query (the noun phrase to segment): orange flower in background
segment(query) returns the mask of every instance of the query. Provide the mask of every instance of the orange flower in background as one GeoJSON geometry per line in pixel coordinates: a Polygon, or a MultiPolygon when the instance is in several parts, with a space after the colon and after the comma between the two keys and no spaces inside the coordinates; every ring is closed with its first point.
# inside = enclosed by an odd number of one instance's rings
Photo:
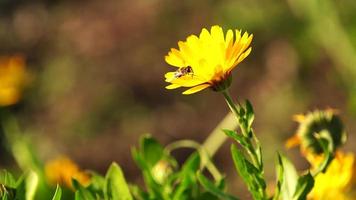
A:
{"type": "Polygon", "coordinates": [[[23,87],[28,83],[29,77],[26,71],[24,58],[21,56],[13,56],[9,57],[0,57],[0,106],[7,106],[15,104],[20,100],[23,87]]]}
{"type": "Polygon", "coordinates": [[[178,41],[179,50],[174,48],[173,47],[165,58],[166,62],[171,65],[178,68],[176,71],[165,73],[165,81],[171,84],[166,87],[168,89],[175,89],[181,87],[191,88],[183,92],[183,94],[190,94],[198,92],[209,87],[216,91],[221,91],[226,89],[231,83],[231,71],[250,54],[251,50],[250,44],[253,37],[246,32],[242,35],[240,30],[228,30],[225,36],[221,27],[217,26],[212,26],[210,32],[204,28],[201,32],[199,36],[193,35],[189,36],[185,41],[178,41]]]}
{"type": "Polygon", "coordinates": [[[72,183],[72,179],[76,179],[79,183],[85,186],[89,184],[90,182],[90,178],[89,174],[81,170],[73,161],[68,158],[64,156],[63,156],[53,160],[49,161],[45,166],[45,173],[48,180],[50,184],[57,185],[55,184],[63,185],[69,188],[73,188],[72,183]]]}

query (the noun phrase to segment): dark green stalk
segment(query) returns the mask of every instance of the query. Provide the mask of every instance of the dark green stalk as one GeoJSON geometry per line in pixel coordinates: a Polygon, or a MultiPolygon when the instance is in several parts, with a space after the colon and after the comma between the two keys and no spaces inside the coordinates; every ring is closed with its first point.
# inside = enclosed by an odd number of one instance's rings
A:
{"type": "MultiPolygon", "coordinates": [[[[239,127],[241,131],[243,137],[244,137],[247,144],[245,145],[240,145],[244,148],[251,160],[253,165],[259,170],[259,174],[262,179],[263,177],[264,172],[263,170],[263,166],[262,159],[260,142],[259,141],[255,135],[252,129],[247,126],[247,120],[245,116],[245,112],[246,112],[243,107],[239,104],[235,104],[228,91],[226,90],[225,90],[221,92],[223,94],[228,105],[230,109],[235,116],[238,122],[239,127]]],[[[260,193],[263,198],[264,199],[268,199],[265,189],[261,187],[258,192],[260,193]]]]}

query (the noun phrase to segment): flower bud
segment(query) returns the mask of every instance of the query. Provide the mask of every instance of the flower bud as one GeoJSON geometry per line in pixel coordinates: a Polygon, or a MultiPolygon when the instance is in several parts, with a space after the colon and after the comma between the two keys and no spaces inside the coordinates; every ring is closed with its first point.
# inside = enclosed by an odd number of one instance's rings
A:
{"type": "Polygon", "coordinates": [[[341,119],[335,114],[335,110],[329,109],[324,111],[318,110],[309,113],[305,115],[299,115],[295,118],[300,124],[296,134],[300,141],[301,148],[303,152],[305,151],[316,154],[322,154],[323,150],[319,140],[321,138],[327,139],[332,151],[334,151],[343,144],[345,143],[346,139],[346,135],[341,119]]]}
{"type": "Polygon", "coordinates": [[[168,161],[164,160],[161,160],[156,163],[156,165],[152,168],[151,172],[153,176],[153,177],[157,183],[162,184],[166,179],[172,172],[172,168],[168,161]]]}

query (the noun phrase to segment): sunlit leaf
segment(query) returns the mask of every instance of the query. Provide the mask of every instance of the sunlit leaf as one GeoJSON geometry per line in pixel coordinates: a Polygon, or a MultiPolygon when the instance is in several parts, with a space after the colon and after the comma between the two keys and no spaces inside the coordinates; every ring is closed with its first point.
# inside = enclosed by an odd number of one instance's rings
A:
{"type": "Polygon", "coordinates": [[[39,178],[36,172],[32,171],[30,171],[28,175],[26,177],[26,200],[33,200],[35,196],[36,191],[38,186],[39,178]]]}
{"type": "Polygon", "coordinates": [[[279,155],[283,169],[283,183],[281,189],[281,193],[283,200],[290,200],[292,199],[295,192],[296,191],[298,176],[297,172],[294,166],[288,158],[282,155],[279,155]]]}
{"type": "Polygon", "coordinates": [[[116,163],[112,163],[105,177],[106,182],[105,185],[104,191],[105,199],[110,200],[132,200],[132,196],[131,195],[127,184],[121,169],[116,163]]]}
{"type": "Polygon", "coordinates": [[[61,187],[60,189],[59,185],[57,185],[55,193],[52,199],[53,200],[61,200],[62,192],[61,187]]]}

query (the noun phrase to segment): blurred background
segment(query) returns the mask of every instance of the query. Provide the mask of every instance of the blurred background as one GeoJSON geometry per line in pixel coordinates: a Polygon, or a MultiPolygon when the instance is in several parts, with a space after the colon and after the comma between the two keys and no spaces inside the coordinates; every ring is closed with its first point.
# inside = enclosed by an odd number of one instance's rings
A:
{"type": "MultiPolygon", "coordinates": [[[[22,55],[25,59],[27,68],[31,75],[31,82],[24,91],[22,100],[9,108],[15,113],[23,132],[33,138],[33,146],[43,161],[63,154],[68,155],[84,169],[93,169],[103,173],[113,160],[122,166],[128,180],[135,183],[142,182],[140,173],[131,158],[130,148],[137,144],[140,135],[150,133],[165,145],[180,139],[191,139],[202,142],[229,111],[221,94],[208,90],[189,96],[181,96],[181,90],[166,90],[163,74],[173,69],[163,59],[171,47],[176,48],[178,40],[184,40],[189,34],[198,34],[202,28],[217,24],[226,29],[242,29],[254,34],[253,50],[250,56],[234,70],[231,94],[240,100],[249,99],[254,106],[256,115],[255,130],[262,143],[266,165],[266,175],[270,181],[274,181],[274,164],[276,151],[286,152],[303,169],[307,167],[306,162],[300,157],[297,149],[287,152],[284,146],[284,141],[295,133],[298,124],[291,119],[293,115],[316,109],[334,108],[339,110],[349,136],[345,150],[355,152],[356,103],[356,1],[340,0],[268,0],[195,0],[146,0],[68,1],[62,0],[48,1],[0,0],[0,56],[22,55]]],[[[227,176],[230,191],[246,199],[245,189],[235,171],[229,151],[231,141],[227,141],[214,158],[218,166],[227,176]]],[[[16,167],[14,160],[2,141],[0,167],[16,167]]],[[[179,161],[184,161],[191,151],[180,150],[175,153],[179,161]]]]}

